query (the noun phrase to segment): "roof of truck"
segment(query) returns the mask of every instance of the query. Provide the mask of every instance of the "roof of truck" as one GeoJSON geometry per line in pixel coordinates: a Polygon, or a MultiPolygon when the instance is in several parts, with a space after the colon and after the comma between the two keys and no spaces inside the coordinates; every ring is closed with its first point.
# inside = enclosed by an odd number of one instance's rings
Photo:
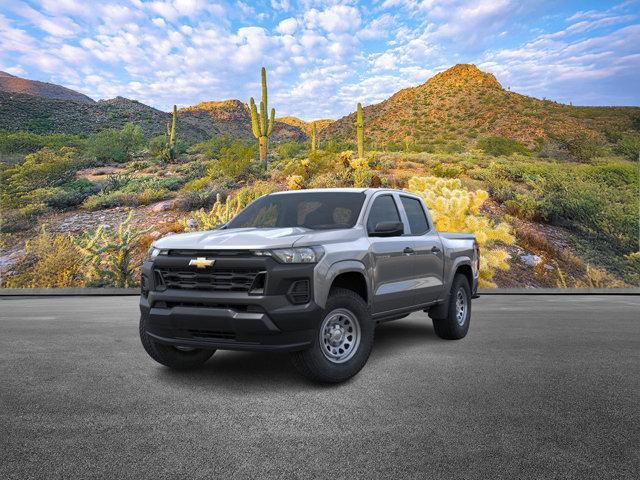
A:
{"type": "Polygon", "coordinates": [[[285,194],[303,192],[313,193],[330,192],[338,193],[341,192],[349,192],[360,193],[380,191],[402,191],[397,189],[383,188],[319,188],[315,189],[308,189],[292,190],[276,192],[270,194],[285,194]]]}

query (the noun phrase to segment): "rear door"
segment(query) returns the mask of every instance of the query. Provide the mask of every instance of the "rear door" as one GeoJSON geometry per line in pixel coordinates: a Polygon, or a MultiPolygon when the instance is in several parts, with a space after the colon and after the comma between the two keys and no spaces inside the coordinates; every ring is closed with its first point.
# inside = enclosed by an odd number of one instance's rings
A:
{"type": "MultiPolygon", "coordinates": [[[[369,236],[372,268],[372,281],[374,294],[373,303],[373,313],[385,312],[410,306],[413,300],[413,293],[411,289],[414,273],[412,257],[406,253],[412,248],[411,240],[403,235],[391,237],[381,237],[369,236]]],[[[393,194],[385,193],[375,196],[367,215],[367,231],[371,232],[379,222],[403,222],[399,209],[393,194]]]]}
{"type": "Polygon", "coordinates": [[[412,258],[416,283],[413,292],[412,304],[418,305],[435,301],[440,298],[443,287],[444,265],[444,254],[441,239],[429,221],[422,202],[417,198],[405,195],[399,195],[410,231],[407,232],[412,243],[414,252],[412,258]]]}

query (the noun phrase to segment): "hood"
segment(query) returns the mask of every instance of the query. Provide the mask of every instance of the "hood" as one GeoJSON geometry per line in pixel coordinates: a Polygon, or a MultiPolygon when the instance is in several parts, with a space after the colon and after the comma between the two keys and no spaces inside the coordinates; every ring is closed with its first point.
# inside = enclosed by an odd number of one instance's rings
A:
{"type": "Polygon", "coordinates": [[[196,250],[219,249],[256,249],[289,248],[309,230],[304,228],[240,228],[236,229],[226,229],[180,234],[165,237],[154,242],[154,246],[161,249],[192,249],[196,250]]]}

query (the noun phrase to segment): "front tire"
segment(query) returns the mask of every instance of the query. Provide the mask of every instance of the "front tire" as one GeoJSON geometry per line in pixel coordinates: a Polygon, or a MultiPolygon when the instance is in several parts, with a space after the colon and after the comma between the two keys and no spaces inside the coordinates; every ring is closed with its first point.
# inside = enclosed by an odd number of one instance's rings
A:
{"type": "Polygon", "coordinates": [[[153,339],[146,331],[145,318],[141,316],[139,327],[139,333],[144,348],[151,358],[163,365],[173,369],[183,370],[196,368],[204,364],[216,352],[213,350],[179,347],[162,344],[153,339]]]}
{"type": "Polygon", "coordinates": [[[302,374],[313,381],[324,383],[337,383],[344,382],[358,373],[365,365],[372,349],[375,328],[371,318],[368,306],[360,296],[351,290],[340,288],[334,288],[330,293],[325,309],[325,314],[319,325],[312,345],[309,349],[291,354],[293,364],[302,374]]]}
{"type": "Polygon", "coordinates": [[[455,340],[464,338],[467,334],[469,328],[471,313],[471,290],[467,279],[464,275],[458,274],[454,278],[448,300],[449,304],[448,307],[447,316],[443,318],[433,318],[433,325],[436,335],[442,339],[455,340]]]}

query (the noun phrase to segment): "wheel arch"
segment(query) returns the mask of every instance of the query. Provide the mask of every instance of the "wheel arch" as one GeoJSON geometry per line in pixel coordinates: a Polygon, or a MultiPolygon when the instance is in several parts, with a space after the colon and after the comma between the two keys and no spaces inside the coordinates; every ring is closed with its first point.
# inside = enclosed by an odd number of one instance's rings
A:
{"type": "Polygon", "coordinates": [[[370,284],[366,274],[366,269],[363,263],[356,261],[341,261],[332,265],[325,276],[314,284],[318,287],[315,291],[315,301],[320,307],[324,308],[331,289],[335,287],[341,287],[353,291],[364,299],[368,305],[371,297],[370,284]]]}

